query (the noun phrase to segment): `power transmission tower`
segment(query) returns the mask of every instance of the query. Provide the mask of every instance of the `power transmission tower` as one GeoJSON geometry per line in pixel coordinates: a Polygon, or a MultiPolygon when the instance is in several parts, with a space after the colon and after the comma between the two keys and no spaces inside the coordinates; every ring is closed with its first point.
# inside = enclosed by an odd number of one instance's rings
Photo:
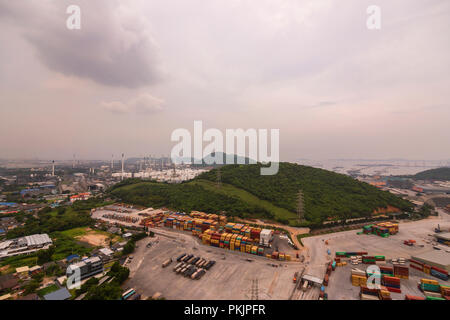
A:
{"type": "Polygon", "coordinates": [[[300,222],[304,219],[304,207],[303,194],[301,190],[300,190],[298,194],[298,203],[297,210],[298,218],[300,222]]]}

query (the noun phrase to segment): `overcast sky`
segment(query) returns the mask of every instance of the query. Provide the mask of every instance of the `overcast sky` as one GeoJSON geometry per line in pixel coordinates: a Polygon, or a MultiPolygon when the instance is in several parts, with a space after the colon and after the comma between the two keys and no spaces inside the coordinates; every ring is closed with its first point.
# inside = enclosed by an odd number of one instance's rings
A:
{"type": "Polygon", "coordinates": [[[280,129],[280,160],[342,158],[367,158],[450,159],[450,0],[241,0],[80,0],[0,0],[0,158],[71,159],[74,153],[81,159],[108,159],[123,152],[128,156],[168,155],[175,144],[169,140],[173,130],[179,128],[193,129],[193,120],[203,120],[203,128],[275,128],[280,129]],[[66,29],[66,9],[71,3],[81,7],[81,30],[66,29]],[[368,30],[366,8],[374,3],[381,8],[381,30],[368,30]]]}

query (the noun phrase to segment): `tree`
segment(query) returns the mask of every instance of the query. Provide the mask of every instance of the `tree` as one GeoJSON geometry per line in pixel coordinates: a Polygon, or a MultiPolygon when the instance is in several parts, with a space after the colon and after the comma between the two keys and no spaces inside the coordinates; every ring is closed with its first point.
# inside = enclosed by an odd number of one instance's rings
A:
{"type": "Polygon", "coordinates": [[[53,255],[55,251],[55,247],[53,245],[48,248],[50,249],[45,250],[41,250],[37,252],[37,262],[39,265],[52,261],[52,255],[53,255]]]}

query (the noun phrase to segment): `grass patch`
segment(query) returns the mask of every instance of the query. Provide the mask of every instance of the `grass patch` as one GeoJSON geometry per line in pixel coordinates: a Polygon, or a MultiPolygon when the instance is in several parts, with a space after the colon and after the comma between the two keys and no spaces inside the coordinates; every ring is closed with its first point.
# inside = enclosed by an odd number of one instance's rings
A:
{"type": "Polygon", "coordinates": [[[88,227],[77,227],[79,228],[75,228],[67,230],[61,232],[62,235],[73,238],[85,235],[86,234],[89,232],[88,227]]]}
{"type": "Polygon", "coordinates": [[[46,295],[59,289],[59,288],[56,284],[52,284],[44,288],[37,291],[38,296],[43,297],[46,295]]]}
{"type": "Polygon", "coordinates": [[[36,265],[37,257],[36,253],[33,254],[17,256],[8,258],[3,260],[0,262],[0,266],[8,266],[6,273],[11,273],[15,272],[15,269],[20,267],[27,266],[31,267],[32,266],[36,265]]]}
{"type": "Polygon", "coordinates": [[[296,220],[297,216],[295,213],[283,208],[278,207],[274,205],[269,201],[263,200],[248,192],[242,189],[233,186],[228,184],[222,183],[221,188],[217,188],[216,183],[206,180],[195,180],[188,183],[194,185],[199,185],[206,189],[210,191],[227,195],[232,197],[236,197],[240,198],[243,202],[249,203],[253,205],[262,207],[273,214],[275,218],[287,220],[296,220]]]}
{"type": "Polygon", "coordinates": [[[52,257],[53,261],[61,260],[72,254],[76,254],[80,256],[88,255],[95,247],[89,247],[85,245],[80,244],[80,242],[74,238],[63,234],[62,232],[56,232],[51,235],[53,239],[55,248],[55,252],[52,257]]]}

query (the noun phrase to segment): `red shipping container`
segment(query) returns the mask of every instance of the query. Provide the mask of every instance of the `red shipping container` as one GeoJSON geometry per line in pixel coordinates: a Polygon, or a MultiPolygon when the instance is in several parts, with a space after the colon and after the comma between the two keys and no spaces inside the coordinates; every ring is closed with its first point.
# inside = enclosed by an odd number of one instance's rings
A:
{"type": "Polygon", "coordinates": [[[396,277],[384,276],[383,275],[383,280],[389,283],[400,284],[400,279],[396,277]]]}
{"type": "Polygon", "coordinates": [[[387,290],[391,292],[397,293],[401,293],[401,289],[389,287],[387,287],[387,290]]]}
{"type": "Polygon", "coordinates": [[[410,295],[405,295],[405,300],[425,300],[425,298],[423,297],[416,296],[410,295]]]}
{"type": "Polygon", "coordinates": [[[410,259],[410,263],[419,264],[417,265],[423,266],[424,264],[420,262],[410,259]]]}
{"type": "Polygon", "coordinates": [[[410,265],[411,268],[421,271],[423,271],[423,268],[412,265],[410,265]]]}
{"type": "Polygon", "coordinates": [[[448,275],[448,272],[445,270],[432,266],[431,269],[433,269],[441,273],[448,275]]]}

